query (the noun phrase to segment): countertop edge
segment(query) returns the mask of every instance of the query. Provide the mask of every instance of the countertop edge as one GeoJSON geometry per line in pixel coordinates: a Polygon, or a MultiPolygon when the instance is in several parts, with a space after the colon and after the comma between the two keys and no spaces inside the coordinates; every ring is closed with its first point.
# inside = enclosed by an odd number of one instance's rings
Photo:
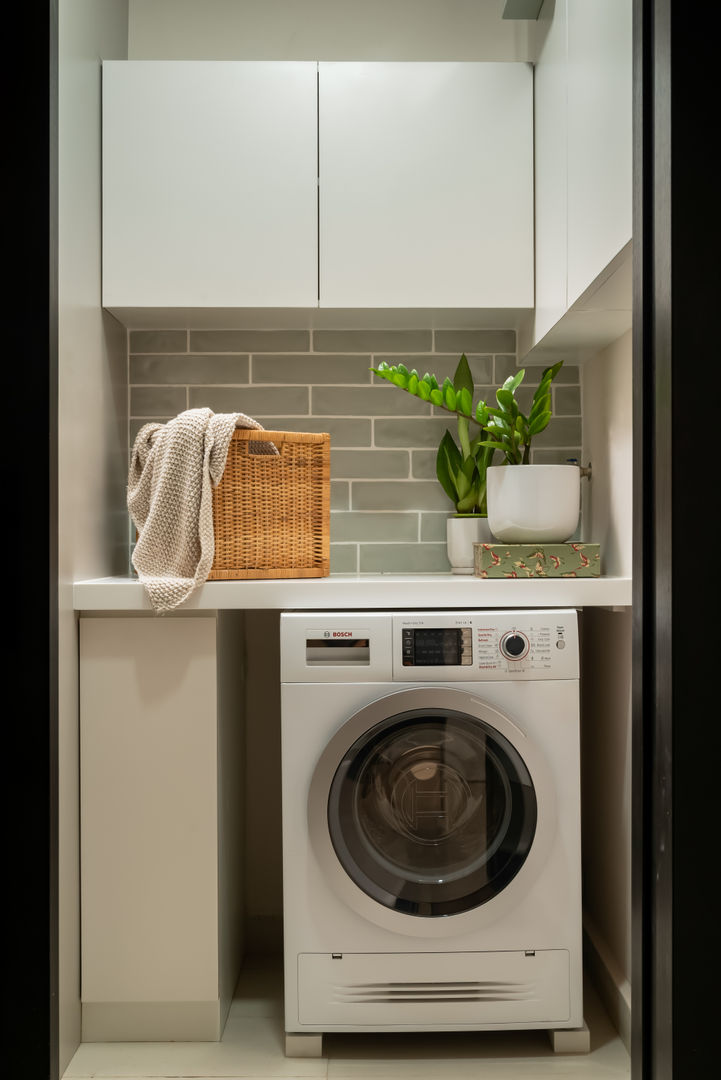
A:
{"type": "MultiPolygon", "coordinates": [[[[396,608],[421,609],[438,608],[596,607],[628,608],[632,601],[631,577],[528,579],[483,579],[470,575],[366,575],[356,574],[310,579],[286,579],[207,582],[176,611],[180,612],[243,609],[312,610],[396,608]]],[[[153,612],[141,582],[129,577],[109,577],[77,581],[73,586],[73,606],[76,611],[153,612]]]]}

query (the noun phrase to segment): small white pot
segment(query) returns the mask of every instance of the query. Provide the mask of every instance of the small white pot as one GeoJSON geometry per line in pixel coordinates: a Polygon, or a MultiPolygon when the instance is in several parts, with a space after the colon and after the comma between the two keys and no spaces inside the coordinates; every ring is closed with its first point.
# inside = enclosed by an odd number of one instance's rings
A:
{"type": "Polygon", "coordinates": [[[447,551],[452,573],[459,574],[474,574],[474,554],[473,543],[478,542],[487,543],[493,541],[487,517],[467,515],[469,516],[450,516],[447,521],[447,551]]]}
{"type": "Polygon", "coordinates": [[[564,542],[573,535],[578,525],[580,510],[580,468],[576,465],[531,464],[492,466],[487,469],[487,488],[488,522],[493,536],[500,541],[510,543],[541,542],[564,542]]]}

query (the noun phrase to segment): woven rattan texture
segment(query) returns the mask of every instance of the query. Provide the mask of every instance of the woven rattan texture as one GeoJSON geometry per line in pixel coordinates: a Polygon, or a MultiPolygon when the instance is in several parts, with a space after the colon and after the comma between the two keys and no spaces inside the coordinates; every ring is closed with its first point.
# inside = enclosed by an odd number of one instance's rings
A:
{"type": "Polygon", "coordinates": [[[215,540],[215,557],[208,580],[221,580],[297,577],[321,577],[329,574],[330,540],[330,435],[322,434],[237,429],[233,434],[222,480],[213,493],[213,513],[215,540]]]}

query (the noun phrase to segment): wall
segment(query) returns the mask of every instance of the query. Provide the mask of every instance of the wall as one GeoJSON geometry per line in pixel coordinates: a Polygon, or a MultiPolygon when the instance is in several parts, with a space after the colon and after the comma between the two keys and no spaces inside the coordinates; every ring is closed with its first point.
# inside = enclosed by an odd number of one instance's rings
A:
{"type": "Polygon", "coordinates": [[[529,60],[531,39],[528,22],[501,19],[506,0],[395,0],[364,0],[240,0],[129,0],[129,57],[133,59],[182,59],[435,60],[529,60]]]}
{"type": "MultiPolygon", "coordinates": [[[[584,875],[584,904],[589,957],[608,1011],[626,1042],[630,1044],[631,899],[631,610],[607,611],[587,608],[583,613],[582,764],[584,875]]],[[[632,456],[632,347],[630,331],[583,365],[584,459],[592,462],[593,476],[584,493],[588,502],[585,511],[586,539],[600,541],[607,574],[631,574],[632,503],[631,464],[632,456]]]]}
{"type": "Polygon", "coordinates": [[[77,622],[72,604],[72,580],[121,572],[126,561],[126,520],[123,495],[126,473],[126,335],[112,318],[103,314],[100,305],[100,57],[124,58],[127,48],[127,0],[65,0],[59,6],[59,506],[59,954],[60,1068],[62,1074],[80,1039],[78,678],[77,622]]]}
{"type": "MultiPolygon", "coordinates": [[[[331,572],[448,572],[445,525],[453,506],[434,476],[437,445],[447,427],[455,434],[454,417],[402,392],[371,373],[381,360],[435,373],[440,381],[453,374],[462,351],[467,354],[479,396],[492,402],[496,388],[516,368],[514,331],[504,330],[263,330],[132,331],[129,335],[130,446],[143,422],[167,419],[186,409],[207,406],[215,412],[240,411],[258,420],[266,429],[328,431],[331,437],[331,572]]],[[[553,387],[554,419],[534,443],[533,460],[546,463],[581,457],[582,418],[578,366],[563,367],[553,387]]],[[[542,369],[529,368],[517,398],[526,411],[542,369]]]]}

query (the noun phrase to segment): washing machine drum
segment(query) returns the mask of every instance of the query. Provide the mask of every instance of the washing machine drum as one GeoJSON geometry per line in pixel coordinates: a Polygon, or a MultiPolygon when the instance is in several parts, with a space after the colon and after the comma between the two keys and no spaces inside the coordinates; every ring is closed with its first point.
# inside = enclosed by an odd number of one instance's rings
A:
{"type": "Polygon", "coordinates": [[[502,891],[517,874],[530,851],[536,827],[537,805],[531,776],[517,749],[499,732],[480,719],[447,709],[426,709],[397,713],[374,726],[350,745],[332,777],[327,806],[328,831],[338,860],[355,884],[374,900],[396,911],[422,917],[448,916],[479,907],[502,891]]]}

